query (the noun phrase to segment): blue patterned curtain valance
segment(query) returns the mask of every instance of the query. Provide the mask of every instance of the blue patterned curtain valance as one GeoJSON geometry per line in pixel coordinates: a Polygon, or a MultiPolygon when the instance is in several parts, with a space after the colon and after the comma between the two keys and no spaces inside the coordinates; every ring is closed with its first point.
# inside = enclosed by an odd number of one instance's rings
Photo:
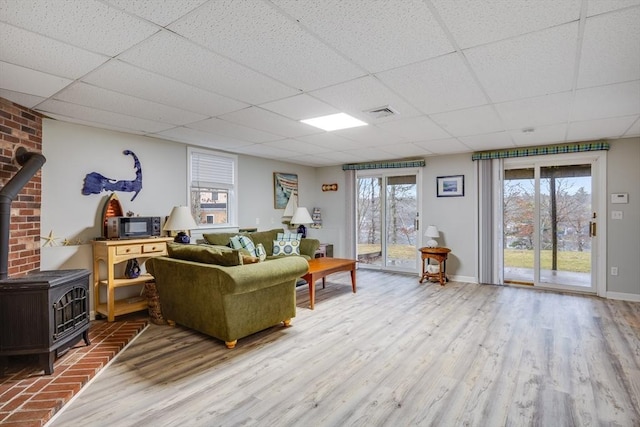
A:
{"type": "Polygon", "coordinates": [[[534,147],[528,147],[513,149],[478,152],[472,154],[472,160],[480,160],[521,157],[556,154],[582,152],[590,151],[609,150],[610,146],[608,142],[599,142],[565,144],[534,147]]]}
{"type": "Polygon", "coordinates": [[[344,164],[342,167],[343,170],[364,170],[375,169],[398,168],[421,167],[425,166],[425,159],[418,159],[414,160],[386,161],[366,163],[344,164]]]}

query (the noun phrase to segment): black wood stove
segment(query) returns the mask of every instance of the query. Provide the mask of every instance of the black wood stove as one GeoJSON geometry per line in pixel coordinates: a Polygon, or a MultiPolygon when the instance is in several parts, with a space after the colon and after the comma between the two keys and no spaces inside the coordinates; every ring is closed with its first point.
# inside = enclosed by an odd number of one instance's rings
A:
{"type": "Polygon", "coordinates": [[[53,374],[53,361],[83,338],[87,346],[91,344],[88,336],[89,320],[89,270],[56,270],[50,271],[35,272],[19,278],[0,280],[0,372],[4,371],[8,356],[17,355],[38,354],[40,363],[46,374],[53,374]]]}

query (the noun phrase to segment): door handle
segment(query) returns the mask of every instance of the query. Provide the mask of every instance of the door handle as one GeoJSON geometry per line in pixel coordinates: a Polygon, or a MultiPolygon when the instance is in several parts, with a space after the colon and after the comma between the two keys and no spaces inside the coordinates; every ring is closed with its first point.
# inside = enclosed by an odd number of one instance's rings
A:
{"type": "Polygon", "coordinates": [[[589,237],[595,237],[597,232],[597,226],[596,222],[589,221],[589,237]]]}

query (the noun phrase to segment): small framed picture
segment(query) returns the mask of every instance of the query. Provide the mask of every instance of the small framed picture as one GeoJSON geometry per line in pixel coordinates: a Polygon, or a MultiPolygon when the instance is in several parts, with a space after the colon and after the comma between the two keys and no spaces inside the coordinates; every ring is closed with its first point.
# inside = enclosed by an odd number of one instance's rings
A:
{"type": "Polygon", "coordinates": [[[464,175],[452,175],[450,176],[443,176],[437,177],[437,197],[459,197],[464,196],[464,175]]]}

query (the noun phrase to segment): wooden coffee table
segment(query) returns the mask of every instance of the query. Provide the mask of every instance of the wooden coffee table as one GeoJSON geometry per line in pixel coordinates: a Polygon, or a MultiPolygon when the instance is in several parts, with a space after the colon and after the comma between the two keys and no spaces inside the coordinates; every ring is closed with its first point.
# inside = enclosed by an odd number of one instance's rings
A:
{"type": "Polygon", "coordinates": [[[326,257],[322,257],[309,260],[309,270],[302,278],[308,282],[310,297],[310,308],[314,310],[315,294],[315,282],[322,277],[323,289],[325,286],[325,279],[327,275],[338,272],[345,271],[349,271],[351,275],[352,289],[354,294],[356,291],[356,260],[326,257]]]}

